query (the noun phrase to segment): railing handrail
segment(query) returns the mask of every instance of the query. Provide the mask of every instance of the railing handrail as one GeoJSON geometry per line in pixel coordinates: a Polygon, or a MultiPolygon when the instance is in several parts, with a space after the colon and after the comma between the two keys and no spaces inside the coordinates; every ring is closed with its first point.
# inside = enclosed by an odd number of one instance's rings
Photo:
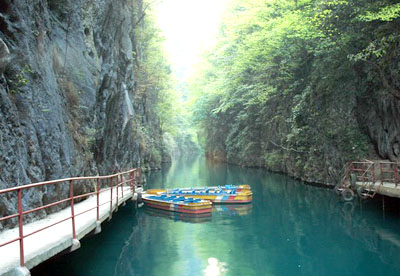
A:
{"type": "Polygon", "coordinates": [[[76,240],[75,225],[75,217],[97,208],[96,217],[98,222],[99,218],[99,207],[109,202],[110,204],[110,217],[113,210],[113,198],[112,189],[116,188],[116,203],[118,207],[118,187],[121,186],[122,197],[124,197],[124,184],[129,183],[133,194],[135,191],[136,177],[138,177],[138,183],[141,184],[141,168],[135,168],[130,170],[109,175],[103,176],[72,177],[68,178],[47,181],[29,184],[14,187],[0,190],[0,194],[12,192],[17,192],[18,199],[17,202],[17,206],[18,212],[14,214],[0,217],[0,221],[4,221],[15,218],[18,218],[19,237],[5,242],[0,245],[2,247],[14,242],[19,241],[20,243],[20,266],[25,267],[24,239],[36,233],[56,225],[67,220],[71,219],[72,223],[72,238],[76,240]],[[69,186],[69,195],[67,198],[45,205],[28,210],[23,210],[22,205],[22,191],[26,189],[38,187],[46,185],[58,184],[59,183],[64,183],[69,186]],[[23,220],[23,216],[29,213],[70,201],[71,215],[63,219],[52,224],[48,225],[28,234],[24,234],[23,229],[24,224],[23,220]],[[93,207],[75,214],[74,209],[74,200],[77,199],[96,194],[97,200],[96,207],[93,207]],[[73,181],[96,180],[95,192],[91,192],[78,195],[74,195],[73,181]],[[107,190],[110,189],[110,200],[104,203],[100,204],[99,199],[99,194],[107,190]],[[109,178],[108,184],[111,186],[104,190],[100,190],[100,180],[109,178]],[[128,174],[128,180],[124,179],[123,175],[125,175],[128,174]],[[113,186],[113,180],[115,177],[115,182],[113,186]]]}
{"type": "Polygon", "coordinates": [[[104,176],[95,176],[75,177],[66,178],[62,179],[52,180],[47,181],[28,184],[0,190],[0,194],[6,193],[14,191],[17,191],[21,189],[26,189],[47,185],[52,184],[56,184],[64,182],[82,180],[92,180],[113,178],[122,174],[130,173],[138,170],[138,168],[135,168],[130,170],[113,174],[104,176]]]}
{"type": "Polygon", "coordinates": [[[363,177],[368,171],[372,171],[373,175],[373,179],[370,181],[374,182],[377,181],[375,173],[375,170],[378,169],[379,173],[380,185],[383,185],[384,180],[391,180],[395,183],[396,187],[399,181],[399,162],[387,161],[380,160],[374,161],[367,160],[365,161],[357,161],[349,162],[349,172],[362,173],[360,177],[363,177]],[[389,173],[394,175],[393,179],[388,179],[384,178],[384,173],[389,173]],[[387,165],[394,166],[392,170],[387,170],[383,168],[383,165],[387,165]],[[367,168],[363,167],[354,167],[361,164],[368,165],[368,167],[367,168]]]}
{"type": "MultiPolygon", "coordinates": [[[[371,170],[371,167],[376,167],[374,165],[376,164],[374,163],[368,163],[370,162],[366,163],[370,165],[366,168],[361,176],[362,177],[364,177],[367,173],[367,172],[371,170]]],[[[376,168],[372,168],[374,169],[376,168]]],[[[365,182],[364,180],[363,182],[365,182]]]]}
{"type": "Polygon", "coordinates": [[[368,160],[364,161],[353,161],[349,163],[356,164],[372,164],[370,163],[377,164],[399,164],[399,162],[388,161],[380,160],[375,161],[368,160]]]}

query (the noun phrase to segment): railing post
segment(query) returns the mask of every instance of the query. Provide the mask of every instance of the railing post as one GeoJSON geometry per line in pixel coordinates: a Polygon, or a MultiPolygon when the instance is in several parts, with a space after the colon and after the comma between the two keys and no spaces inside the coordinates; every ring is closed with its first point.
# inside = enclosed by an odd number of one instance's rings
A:
{"type": "Polygon", "coordinates": [[[346,178],[349,182],[350,184],[350,174],[352,163],[348,162],[346,165],[346,178]]]}
{"type": "Polygon", "coordinates": [[[380,162],[379,165],[380,171],[381,185],[382,185],[384,181],[383,168],[382,162],[380,162]]]}
{"type": "Polygon", "coordinates": [[[76,250],[80,248],[80,243],[78,239],[76,239],[75,219],[74,208],[74,199],[73,184],[73,180],[70,180],[70,196],[71,204],[70,202],[71,208],[71,213],[72,225],[72,229],[73,235],[71,248],[68,250],[71,252],[76,250]]]}
{"type": "Polygon", "coordinates": [[[112,211],[112,187],[113,189],[112,182],[112,178],[111,176],[109,182],[110,180],[110,217],[111,219],[112,211]]]}
{"type": "Polygon", "coordinates": [[[22,189],[18,189],[18,211],[19,217],[18,215],[19,229],[19,233],[20,251],[20,266],[22,267],[26,266],[24,264],[24,249],[23,225],[23,220],[22,201],[22,189]]]}
{"type": "Polygon", "coordinates": [[[373,163],[372,168],[373,168],[372,173],[372,185],[375,185],[376,178],[375,169],[375,163],[373,163]]]}
{"type": "Polygon", "coordinates": [[[96,189],[97,189],[96,193],[97,201],[97,220],[98,222],[100,218],[99,217],[99,201],[100,185],[100,181],[98,177],[97,179],[97,184],[96,189]]]}
{"type": "Polygon", "coordinates": [[[130,182],[129,180],[130,186],[130,187],[133,195],[133,178],[135,171],[131,171],[129,175],[129,178],[130,182]]]}
{"type": "Polygon", "coordinates": [[[399,174],[398,173],[398,163],[396,163],[398,162],[394,163],[394,171],[393,169],[394,173],[394,177],[395,185],[397,188],[399,174]]]}
{"type": "Polygon", "coordinates": [[[94,233],[97,234],[101,232],[101,225],[99,213],[100,199],[99,201],[100,187],[100,178],[97,178],[96,193],[97,202],[97,206],[96,227],[94,233]]]}
{"type": "Polygon", "coordinates": [[[116,178],[116,209],[118,210],[119,194],[118,188],[120,183],[118,183],[119,181],[119,175],[118,175],[114,178],[116,178]]]}
{"type": "Polygon", "coordinates": [[[74,208],[74,201],[73,184],[73,180],[70,180],[70,197],[71,203],[70,201],[71,211],[72,225],[73,239],[76,239],[75,223],[74,208]]]}
{"type": "Polygon", "coordinates": [[[133,173],[132,185],[132,189],[133,189],[132,191],[133,195],[136,191],[136,181],[137,175],[137,171],[136,169],[133,173]]]}
{"type": "Polygon", "coordinates": [[[139,170],[139,186],[141,186],[142,178],[141,168],[137,169],[139,170]]]}
{"type": "Polygon", "coordinates": [[[124,180],[122,173],[120,176],[121,186],[122,198],[123,200],[124,194],[124,182],[123,184],[124,180]]]}

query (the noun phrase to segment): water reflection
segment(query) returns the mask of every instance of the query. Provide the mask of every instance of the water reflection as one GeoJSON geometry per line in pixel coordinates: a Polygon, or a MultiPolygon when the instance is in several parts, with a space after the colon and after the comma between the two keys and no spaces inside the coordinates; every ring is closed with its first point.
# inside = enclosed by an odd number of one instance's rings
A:
{"type": "MultiPolygon", "coordinates": [[[[210,234],[207,241],[199,245],[199,251],[208,251],[205,245],[216,241],[222,249],[216,258],[226,260],[230,266],[229,275],[239,275],[238,273],[270,275],[360,275],[374,271],[379,274],[383,266],[389,275],[396,275],[400,270],[397,262],[399,255],[398,243],[400,230],[397,220],[382,221],[379,210],[374,202],[361,202],[347,203],[343,202],[328,189],[307,186],[286,176],[271,174],[261,169],[245,169],[224,164],[213,164],[208,161],[185,160],[185,166],[191,169],[190,175],[185,174],[178,177],[187,181],[183,184],[171,175],[179,171],[177,166],[173,172],[167,170],[163,173],[175,181],[162,183],[163,187],[210,186],[229,184],[251,184],[254,194],[254,201],[243,214],[249,216],[230,218],[228,214],[235,214],[235,212],[226,213],[228,206],[214,206],[213,225],[209,227],[210,234]],[[373,263],[374,267],[364,268],[365,263],[373,263]]],[[[156,178],[148,183],[160,184],[156,178]]]]}
{"type": "Polygon", "coordinates": [[[208,265],[204,271],[204,276],[216,276],[223,275],[227,272],[226,263],[222,262],[221,262],[216,258],[211,257],[209,258],[208,259],[208,265]]]}
{"type": "Polygon", "coordinates": [[[148,178],[148,188],[160,188],[210,186],[229,184],[251,184],[254,195],[252,204],[233,207],[226,205],[214,206],[212,217],[203,218],[199,221],[193,221],[180,217],[173,213],[163,214],[155,210],[141,209],[133,216],[115,216],[111,222],[103,227],[103,233],[93,237],[90,243],[83,242],[81,249],[69,255],[61,264],[60,275],[219,275],[270,275],[383,275],[400,275],[400,232],[399,215],[387,213],[383,217],[379,200],[363,202],[356,201],[350,204],[343,202],[331,190],[305,185],[284,175],[272,174],[260,169],[247,169],[223,164],[213,165],[202,158],[181,160],[160,172],[152,173],[148,178]],[[78,268],[73,267],[78,263],[78,268]]]}
{"type": "Polygon", "coordinates": [[[247,215],[251,212],[252,208],[252,203],[248,204],[213,204],[212,210],[213,214],[213,216],[219,216],[217,215],[224,216],[242,216],[247,215]]]}
{"type": "Polygon", "coordinates": [[[152,216],[156,216],[175,221],[179,221],[193,223],[202,223],[211,221],[211,213],[190,214],[186,213],[173,212],[169,211],[145,206],[144,209],[145,214],[151,215],[152,216]]]}

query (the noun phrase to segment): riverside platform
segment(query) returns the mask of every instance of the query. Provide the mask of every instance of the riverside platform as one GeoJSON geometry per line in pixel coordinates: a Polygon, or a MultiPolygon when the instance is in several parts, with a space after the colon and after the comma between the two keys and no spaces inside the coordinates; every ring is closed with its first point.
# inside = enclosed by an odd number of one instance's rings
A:
{"type": "Polygon", "coordinates": [[[400,198],[400,177],[399,172],[400,170],[398,162],[382,161],[383,160],[375,161],[365,160],[367,161],[357,162],[355,161],[347,164],[345,174],[342,180],[335,188],[338,194],[341,194],[344,200],[349,201],[354,199],[355,191],[360,198],[372,198],[377,194],[391,197],[400,198]]]}
{"type": "Polygon", "coordinates": [[[370,182],[356,182],[355,184],[356,190],[358,190],[362,189],[364,193],[368,191],[367,190],[371,193],[375,193],[382,195],[391,197],[400,198],[400,185],[396,185],[395,183],[384,182],[382,183],[379,181],[374,183],[370,182]]]}

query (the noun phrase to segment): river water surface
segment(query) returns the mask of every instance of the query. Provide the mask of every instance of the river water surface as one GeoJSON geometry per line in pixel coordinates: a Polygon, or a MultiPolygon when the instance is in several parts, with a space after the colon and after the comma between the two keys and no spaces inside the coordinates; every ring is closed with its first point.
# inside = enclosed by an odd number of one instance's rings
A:
{"type": "Polygon", "coordinates": [[[212,216],[194,218],[143,207],[136,211],[131,202],[114,214],[111,221],[103,224],[101,234],[83,239],[81,249],[46,263],[33,271],[33,275],[161,275],[269,275],[400,275],[400,217],[396,212],[382,211],[382,199],[377,198],[372,201],[345,203],[331,190],[307,185],[282,175],[270,173],[261,169],[251,169],[207,162],[203,157],[183,159],[147,176],[147,188],[162,188],[208,186],[231,184],[250,184],[254,194],[252,204],[235,206],[227,205],[215,206],[212,216]]]}

